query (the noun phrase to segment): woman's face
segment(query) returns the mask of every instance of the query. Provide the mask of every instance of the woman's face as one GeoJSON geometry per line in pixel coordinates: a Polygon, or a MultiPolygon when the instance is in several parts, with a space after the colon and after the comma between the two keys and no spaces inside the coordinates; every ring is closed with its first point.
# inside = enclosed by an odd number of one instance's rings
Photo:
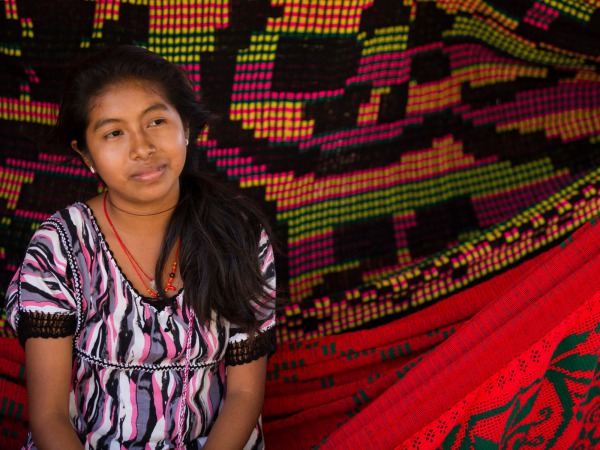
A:
{"type": "Polygon", "coordinates": [[[96,170],[109,189],[112,203],[138,210],[148,210],[163,206],[171,206],[179,200],[179,177],[185,164],[188,131],[174,106],[167,101],[158,85],[147,80],[129,80],[110,85],[98,96],[90,101],[89,120],[85,133],[88,148],[86,152],[81,152],[74,140],[72,145],[83,156],[84,160],[96,170]]]}

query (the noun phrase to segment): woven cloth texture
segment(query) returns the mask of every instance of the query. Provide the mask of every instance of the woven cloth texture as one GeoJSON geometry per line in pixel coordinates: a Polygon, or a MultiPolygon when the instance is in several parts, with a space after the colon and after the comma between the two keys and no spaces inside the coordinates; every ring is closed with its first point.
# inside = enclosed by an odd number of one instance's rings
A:
{"type": "MultiPolygon", "coordinates": [[[[100,189],[93,175],[77,160],[43,143],[56,117],[60,91],[71,62],[108,45],[123,43],[145,46],[188,70],[207,106],[218,118],[195,144],[205,166],[259,202],[267,212],[285,253],[277,259],[278,285],[289,299],[279,316],[277,333],[280,349],[270,361],[264,417],[267,445],[276,448],[337,448],[371,441],[374,448],[466,448],[470,445],[523,445],[543,435],[542,448],[594,447],[598,385],[595,281],[575,250],[587,254],[592,265],[600,201],[600,7],[591,0],[398,1],[386,0],[262,0],[157,2],[146,0],[3,0],[0,12],[0,301],[33,232],[48,215],[74,201],[88,198],[100,189]],[[575,275],[584,289],[566,290],[575,275]],[[567,411],[559,421],[557,409],[567,411]]],[[[0,448],[15,449],[27,428],[22,356],[11,331],[0,318],[0,394],[0,448]]]]}

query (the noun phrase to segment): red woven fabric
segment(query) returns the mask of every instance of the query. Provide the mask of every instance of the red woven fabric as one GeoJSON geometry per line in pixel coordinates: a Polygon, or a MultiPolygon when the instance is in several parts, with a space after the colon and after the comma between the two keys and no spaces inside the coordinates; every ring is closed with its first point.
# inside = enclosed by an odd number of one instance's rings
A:
{"type": "Polygon", "coordinates": [[[437,448],[443,443],[445,448],[466,448],[477,443],[495,446],[532,440],[547,448],[568,448],[584,434],[593,434],[593,428],[583,423],[595,421],[593,394],[598,388],[596,370],[600,342],[596,326],[600,321],[597,293],[600,287],[600,238],[597,226],[587,224],[567,242],[503,274],[409,317],[375,329],[292,344],[280,349],[271,362],[265,407],[266,438],[271,448],[362,448],[367,442],[370,448],[437,448]]]}
{"type": "Polygon", "coordinates": [[[436,419],[421,428],[411,437],[395,448],[399,449],[436,448],[460,449],[465,448],[522,448],[528,446],[555,449],[585,448],[591,449],[600,447],[600,433],[597,429],[600,416],[600,373],[598,369],[598,350],[600,343],[598,328],[600,317],[600,297],[597,293],[573,313],[436,419]]]}
{"type": "Polygon", "coordinates": [[[19,449],[25,441],[27,430],[27,414],[26,393],[24,375],[24,352],[16,338],[0,338],[0,394],[2,398],[0,404],[0,449],[7,450],[19,449]]]}

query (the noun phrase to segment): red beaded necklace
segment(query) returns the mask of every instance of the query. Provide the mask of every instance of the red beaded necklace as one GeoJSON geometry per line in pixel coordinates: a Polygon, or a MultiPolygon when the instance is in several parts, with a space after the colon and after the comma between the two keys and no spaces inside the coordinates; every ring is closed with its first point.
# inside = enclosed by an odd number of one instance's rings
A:
{"type": "MultiPolygon", "coordinates": [[[[116,238],[125,254],[128,258],[134,270],[142,282],[148,294],[153,298],[157,298],[159,296],[154,279],[147,275],[140,265],[135,259],[123,242],[109,216],[107,208],[107,193],[106,191],[103,200],[104,214],[116,238]],[[149,282],[150,287],[147,286],[145,281],[141,274],[145,276],[149,282]],[[155,293],[152,289],[157,290],[155,293]]],[[[175,291],[175,288],[172,283],[176,273],[177,262],[179,255],[181,242],[178,241],[175,258],[170,271],[168,281],[165,287],[165,291],[175,291]]]]}

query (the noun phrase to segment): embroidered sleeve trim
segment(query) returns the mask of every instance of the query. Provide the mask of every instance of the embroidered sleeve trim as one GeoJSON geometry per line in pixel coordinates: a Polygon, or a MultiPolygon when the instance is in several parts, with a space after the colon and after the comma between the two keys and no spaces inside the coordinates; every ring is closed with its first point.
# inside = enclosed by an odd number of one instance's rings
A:
{"type": "Polygon", "coordinates": [[[260,358],[260,357],[273,354],[277,348],[275,328],[274,326],[267,330],[256,335],[253,340],[246,340],[235,342],[230,342],[227,349],[225,357],[225,362],[227,366],[239,365],[249,363],[260,358]]]}
{"type": "Polygon", "coordinates": [[[47,313],[36,311],[21,311],[18,326],[17,332],[20,343],[24,346],[25,342],[28,338],[55,338],[66,337],[74,335],[76,329],[77,319],[75,314],[65,314],[47,313]]]}

